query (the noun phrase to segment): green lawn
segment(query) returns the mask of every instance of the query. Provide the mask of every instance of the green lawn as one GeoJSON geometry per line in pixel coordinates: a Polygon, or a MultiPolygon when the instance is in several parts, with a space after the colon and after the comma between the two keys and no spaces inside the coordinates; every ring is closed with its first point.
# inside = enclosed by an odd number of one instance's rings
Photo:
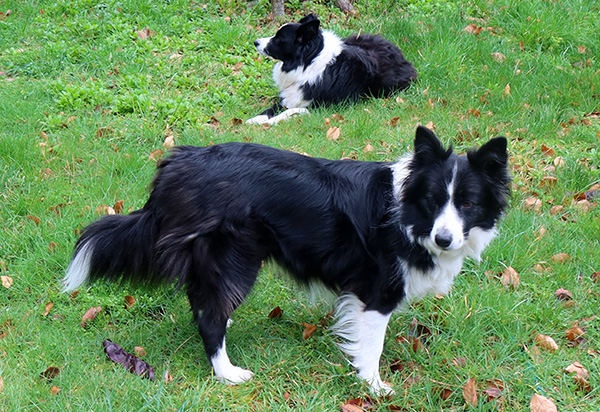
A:
{"type": "Polygon", "coordinates": [[[251,43],[257,38],[272,35],[282,22],[269,19],[270,1],[218,1],[210,4],[180,0],[66,1],[0,0],[0,275],[0,411],[340,411],[349,400],[362,398],[362,408],[371,411],[528,411],[534,394],[551,398],[561,411],[599,411],[600,289],[595,272],[600,271],[600,190],[593,185],[600,183],[600,7],[594,0],[355,1],[357,15],[347,18],[331,2],[290,0],[286,4],[288,21],[316,11],[325,27],[343,36],[360,31],[381,34],[398,44],[417,69],[420,79],[408,90],[393,97],[321,109],[273,127],[248,126],[241,122],[269,107],[277,93],[271,78],[273,62],[259,56],[251,43]],[[226,141],[250,141],[328,158],[351,157],[362,160],[394,160],[410,148],[417,124],[432,126],[443,141],[460,152],[500,134],[509,137],[514,188],[511,206],[480,266],[468,261],[451,294],[441,299],[432,296],[392,317],[382,360],[382,375],[398,392],[393,398],[367,399],[368,388],[358,380],[329,333],[331,306],[293,288],[277,266],[266,265],[253,293],[235,315],[227,336],[231,361],[257,373],[252,382],[232,388],[213,381],[185,296],[169,286],[156,291],[96,282],[73,296],[61,293],[61,282],[79,230],[121,200],[125,213],[143,206],[156,163],[171,136],[176,144],[206,145],[226,141]],[[157,379],[151,383],[106,360],[100,343],[108,338],[132,353],[136,345],[145,348],[143,359],[155,368],[157,379]],[[82,315],[92,306],[103,307],[96,319],[81,327],[82,315]],[[578,361],[590,374],[578,379],[564,369],[578,361]],[[559,349],[549,349],[535,340],[541,334],[552,338],[559,349]],[[413,321],[429,332],[415,343],[413,321]],[[305,341],[303,323],[317,325],[317,331],[305,341]],[[519,274],[520,284],[507,284],[509,267],[519,274]],[[327,139],[329,127],[340,127],[339,139],[327,139]],[[283,310],[281,318],[267,317],[277,305],[283,310]],[[59,368],[57,376],[42,377],[49,367],[59,368]],[[134,296],[135,304],[126,309],[124,296],[134,296]],[[468,394],[474,381],[477,400],[468,394]]]}

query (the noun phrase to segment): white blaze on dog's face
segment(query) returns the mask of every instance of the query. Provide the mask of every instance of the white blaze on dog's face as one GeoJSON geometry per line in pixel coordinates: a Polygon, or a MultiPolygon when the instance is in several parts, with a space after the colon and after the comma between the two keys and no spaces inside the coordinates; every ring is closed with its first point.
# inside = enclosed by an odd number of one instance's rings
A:
{"type": "Polygon", "coordinates": [[[457,170],[456,164],[453,169],[453,177],[447,188],[448,200],[441,210],[441,212],[435,220],[430,237],[430,245],[441,250],[453,250],[460,249],[464,244],[464,222],[454,203],[454,195],[457,170]]]}

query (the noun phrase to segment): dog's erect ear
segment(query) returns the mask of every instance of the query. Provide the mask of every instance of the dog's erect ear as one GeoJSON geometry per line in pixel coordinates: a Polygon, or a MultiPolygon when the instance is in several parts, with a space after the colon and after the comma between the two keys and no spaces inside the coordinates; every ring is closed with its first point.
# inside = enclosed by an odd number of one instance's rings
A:
{"type": "Polygon", "coordinates": [[[414,148],[415,152],[414,159],[418,164],[424,165],[446,160],[452,152],[452,148],[444,149],[444,148],[439,140],[431,130],[423,126],[418,126],[416,132],[414,144],[414,148]]]}
{"type": "Polygon", "coordinates": [[[301,19],[298,23],[302,24],[307,23],[311,21],[317,20],[318,22],[318,17],[315,15],[311,13],[301,19]]]}
{"type": "Polygon", "coordinates": [[[296,42],[300,44],[306,43],[316,36],[319,32],[320,21],[313,15],[311,14],[300,20],[300,24],[301,24],[296,33],[296,42]]]}
{"type": "Polygon", "coordinates": [[[493,174],[499,171],[505,171],[507,166],[508,157],[507,148],[507,139],[504,137],[497,137],[492,139],[483,145],[477,150],[473,149],[467,153],[468,159],[471,164],[485,171],[485,172],[493,174]]]}

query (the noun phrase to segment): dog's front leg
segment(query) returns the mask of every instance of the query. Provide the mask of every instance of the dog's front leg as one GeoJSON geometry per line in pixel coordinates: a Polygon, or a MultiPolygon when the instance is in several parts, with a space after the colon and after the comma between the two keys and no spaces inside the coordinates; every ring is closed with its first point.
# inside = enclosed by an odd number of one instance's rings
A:
{"type": "Polygon", "coordinates": [[[360,377],[369,383],[371,392],[377,395],[385,395],[394,393],[393,389],[381,379],[379,371],[379,363],[383,349],[385,334],[391,313],[383,314],[375,310],[365,310],[365,304],[357,297],[351,294],[347,294],[340,297],[336,313],[337,321],[333,328],[334,332],[344,340],[340,347],[352,360],[352,364],[357,370],[360,377]]]}
{"type": "Polygon", "coordinates": [[[245,123],[248,124],[270,124],[270,119],[276,116],[280,113],[285,110],[285,108],[280,101],[253,118],[248,119],[245,123]]]}

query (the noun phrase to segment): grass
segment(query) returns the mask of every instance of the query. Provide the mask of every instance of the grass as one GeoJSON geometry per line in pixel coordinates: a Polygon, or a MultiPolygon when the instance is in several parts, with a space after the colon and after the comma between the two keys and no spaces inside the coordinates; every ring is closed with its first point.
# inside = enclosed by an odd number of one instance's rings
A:
{"type": "Polygon", "coordinates": [[[97,217],[96,208],[123,200],[126,212],[143,206],[156,163],[148,157],[172,134],[177,144],[203,145],[227,141],[251,141],[330,158],[348,156],[363,160],[393,160],[409,149],[416,124],[431,124],[442,139],[461,151],[499,134],[509,137],[514,191],[510,209],[480,266],[469,261],[450,295],[442,299],[430,297],[393,316],[382,360],[383,378],[396,386],[397,396],[373,401],[370,410],[438,411],[492,410],[526,411],[534,393],[553,399],[561,411],[600,411],[598,346],[600,329],[598,316],[599,290],[591,275],[599,269],[600,226],[597,206],[583,212],[571,199],[599,182],[600,84],[598,4],[590,0],[545,1],[477,0],[355,1],[358,14],[348,19],[330,4],[314,0],[288,2],[288,20],[317,11],[326,27],[344,36],[359,30],[379,33],[399,44],[420,73],[417,84],[394,98],[321,109],[273,128],[251,127],[239,123],[266,108],[277,93],[270,77],[272,62],[257,56],[251,40],[272,34],[281,22],[268,20],[269,2],[220,1],[207,4],[175,0],[161,2],[76,0],[71,2],[5,0],[0,3],[0,85],[0,272],[14,281],[9,288],[0,287],[0,410],[35,411],[339,410],[346,401],[367,394],[328,333],[330,305],[315,304],[292,288],[276,267],[267,264],[253,293],[235,314],[227,345],[233,362],[257,372],[253,382],[233,388],[214,382],[184,296],[168,286],[153,291],[96,283],[72,298],[60,292],[60,285],[78,230],[97,217]],[[107,337],[131,352],[134,346],[143,346],[160,379],[150,383],[105,360],[100,344],[107,337]],[[415,351],[399,337],[407,336],[412,318],[431,331],[426,348],[415,351]],[[589,391],[582,390],[564,368],[577,360],[589,371],[589,391]],[[513,289],[504,287],[497,277],[508,266],[519,272],[521,284],[513,289]],[[476,380],[479,397],[475,406],[467,406],[461,390],[470,377],[476,380]],[[560,348],[555,352],[533,350],[537,333],[552,336],[560,348]],[[565,330],[577,323],[585,329],[584,342],[574,347],[565,337],[565,330]],[[488,401],[484,391],[495,378],[505,385],[499,401],[488,401]],[[93,305],[104,309],[85,329],[80,326],[82,314],[93,305]],[[342,132],[337,141],[326,140],[327,119],[342,132]],[[572,303],[560,302],[554,295],[558,287],[571,291],[572,303]],[[304,341],[301,322],[319,325],[314,335],[304,341]],[[542,200],[539,212],[526,210],[524,200],[534,197],[542,200]],[[61,369],[51,382],[39,377],[50,365],[61,369]],[[284,311],[281,319],[268,319],[267,314],[278,305],[284,311]],[[124,296],[135,296],[135,306],[125,310],[124,296]],[[470,24],[483,29],[476,35],[463,30],[470,24]],[[552,258],[566,252],[571,258],[559,263],[552,258]],[[552,186],[542,186],[547,176],[556,178],[552,186]],[[165,383],[166,371],[174,380],[165,383]],[[48,301],[54,306],[44,315],[48,301]]]}

